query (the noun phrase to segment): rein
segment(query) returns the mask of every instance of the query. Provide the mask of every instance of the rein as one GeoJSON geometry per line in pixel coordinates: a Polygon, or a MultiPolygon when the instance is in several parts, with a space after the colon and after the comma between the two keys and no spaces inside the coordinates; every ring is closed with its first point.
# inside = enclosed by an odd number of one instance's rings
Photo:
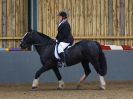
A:
{"type": "MultiPolygon", "coordinates": [[[[53,42],[49,42],[47,43],[37,43],[32,45],[37,46],[41,46],[51,44],[53,43],[54,44],[53,42]]],[[[33,38],[33,35],[31,35],[31,38],[33,38]]]]}
{"type": "Polygon", "coordinates": [[[35,46],[42,46],[46,44],[37,43],[39,44],[32,44],[35,46]]]}

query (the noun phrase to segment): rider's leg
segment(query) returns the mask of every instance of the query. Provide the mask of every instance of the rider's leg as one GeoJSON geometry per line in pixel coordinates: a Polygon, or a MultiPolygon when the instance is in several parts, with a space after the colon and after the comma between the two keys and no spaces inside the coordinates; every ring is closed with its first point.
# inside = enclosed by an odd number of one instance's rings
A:
{"type": "Polygon", "coordinates": [[[59,67],[65,66],[64,62],[65,64],[65,58],[64,49],[68,46],[69,46],[70,43],[61,42],[57,44],[56,43],[55,49],[55,53],[59,54],[58,55],[58,60],[57,58],[58,64],[59,67]]]}
{"type": "Polygon", "coordinates": [[[65,60],[65,54],[66,53],[62,52],[59,54],[59,58],[60,57],[62,62],[66,61],[65,60]]]}
{"type": "Polygon", "coordinates": [[[58,46],[58,52],[60,59],[61,57],[60,61],[65,63],[65,56],[64,49],[69,46],[70,43],[60,42],[58,46]]]}

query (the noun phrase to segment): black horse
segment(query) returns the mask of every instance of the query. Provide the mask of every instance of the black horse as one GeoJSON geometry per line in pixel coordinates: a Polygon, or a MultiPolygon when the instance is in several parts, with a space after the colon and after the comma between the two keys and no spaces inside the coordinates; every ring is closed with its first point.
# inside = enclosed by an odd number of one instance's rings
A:
{"type": "MultiPolygon", "coordinates": [[[[99,75],[100,81],[100,88],[105,89],[105,83],[103,75],[104,76],[105,76],[107,72],[107,68],[106,59],[104,54],[99,43],[95,41],[87,40],[82,40],[81,42],[75,43],[76,44],[65,51],[67,53],[66,56],[66,62],[67,66],[71,66],[78,63],[81,63],[83,67],[84,71],[85,74],[82,76],[79,82],[78,87],[79,87],[81,83],[85,80],[90,73],[91,71],[89,67],[89,63],[91,63],[94,67],[96,71],[99,75]]],[[[21,41],[20,47],[23,49],[30,47],[32,45],[34,45],[37,51],[40,56],[40,59],[43,66],[37,71],[35,75],[35,79],[33,80],[32,89],[37,88],[38,83],[40,75],[44,72],[49,70],[51,69],[53,70],[55,74],[58,79],[59,83],[59,88],[64,88],[64,83],[61,76],[58,68],[59,68],[57,60],[55,57],[54,52],[56,42],[48,36],[42,33],[36,32],[30,32],[26,33],[21,41]]]]}

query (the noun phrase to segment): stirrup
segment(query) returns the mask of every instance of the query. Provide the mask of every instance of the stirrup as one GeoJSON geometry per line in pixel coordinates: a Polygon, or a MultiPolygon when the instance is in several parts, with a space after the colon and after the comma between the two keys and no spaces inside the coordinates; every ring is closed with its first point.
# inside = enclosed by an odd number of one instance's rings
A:
{"type": "Polygon", "coordinates": [[[62,67],[62,62],[57,61],[59,62],[57,63],[58,67],[62,67]]]}
{"type": "Polygon", "coordinates": [[[67,66],[65,62],[62,62],[62,66],[64,67],[68,67],[67,66]]]}
{"type": "Polygon", "coordinates": [[[66,67],[67,66],[66,63],[62,62],[58,62],[58,67],[66,67]]]}

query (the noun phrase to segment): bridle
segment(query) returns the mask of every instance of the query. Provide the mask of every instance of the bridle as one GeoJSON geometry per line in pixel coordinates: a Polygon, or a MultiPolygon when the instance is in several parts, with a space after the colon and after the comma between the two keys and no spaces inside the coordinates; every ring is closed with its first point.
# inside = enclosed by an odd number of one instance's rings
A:
{"type": "MultiPolygon", "coordinates": [[[[48,42],[50,43],[45,44],[47,43],[39,43],[31,44],[34,46],[41,46],[51,44],[55,45],[54,44],[56,43],[48,42]]],[[[31,32],[27,32],[24,36],[21,41],[22,42],[24,37],[29,33],[31,33],[30,35],[29,35],[32,40],[33,36],[33,35],[31,32]]],[[[30,44],[29,43],[29,45],[30,45],[30,44]]]]}

